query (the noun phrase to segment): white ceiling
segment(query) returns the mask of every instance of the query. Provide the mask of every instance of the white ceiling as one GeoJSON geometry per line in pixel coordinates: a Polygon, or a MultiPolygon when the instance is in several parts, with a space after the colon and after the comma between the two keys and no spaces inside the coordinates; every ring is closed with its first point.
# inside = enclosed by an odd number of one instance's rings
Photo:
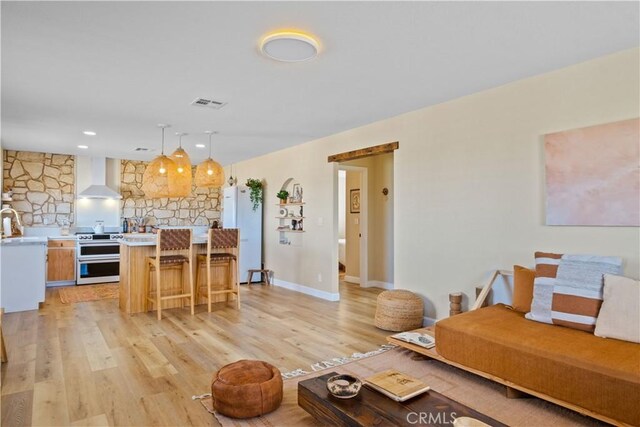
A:
{"type": "Polygon", "coordinates": [[[216,130],[214,154],[224,165],[544,72],[639,45],[639,2],[124,2],[2,2],[2,148],[53,152],[104,155],[118,158],[149,159],[157,153],[138,154],[132,150],[137,147],[159,148],[158,123],[172,123],[167,152],[176,146],[175,130],[192,133],[182,140],[194,163],[206,158],[205,151],[193,146],[206,141],[203,130],[216,130]],[[309,31],[321,39],[322,51],[318,58],[304,63],[277,63],[258,54],[258,41],[265,32],[291,27],[309,31]],[[196,97],[209,97],[229,103],[220,111],[189,106],[196,97]],[[97,131],[96,138],[81,135],[85,129],[97,131]],[[90,150],[80,151],[77,144],[89,144],[90,150]]]}

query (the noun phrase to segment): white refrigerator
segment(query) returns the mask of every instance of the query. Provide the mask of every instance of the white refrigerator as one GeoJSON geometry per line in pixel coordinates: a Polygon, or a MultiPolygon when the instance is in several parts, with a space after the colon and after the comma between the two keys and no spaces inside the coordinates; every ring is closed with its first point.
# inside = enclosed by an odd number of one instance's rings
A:
{"type": "Polygon", "coordinates": [[[246,281],[247,275],[249,269],[262,269],[262,204],[260,204],[254,212],[253,208],[253,204],[250,199],[250,191],[248,187],[240,186],[232,186],[224,189],[224,195],[222,219],[222,226],[225,228],[238,228],[240,235],[240,243],[239,276],[240,282],[246,281]]]}

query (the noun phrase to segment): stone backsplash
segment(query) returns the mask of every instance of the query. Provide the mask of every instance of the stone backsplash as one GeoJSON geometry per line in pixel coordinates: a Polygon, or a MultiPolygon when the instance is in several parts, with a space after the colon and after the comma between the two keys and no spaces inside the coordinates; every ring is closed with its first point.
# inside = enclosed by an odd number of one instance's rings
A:
{"type": "Polygon", "coordinates": [[[20,215],[23,225],[28,226],[39,226],[62,225],[67,222],[71,225],[74,221],[75,181],[75,157],[70,155],[4,150],[3,155],[3,193],[13,189],[13,200],[10,204],[20,215]]]}
{"type": "Polygon", "coordinates": [[[155,225],[168,225],[172,226],[187,225],[210,225],[215,220],[220,220],[221,194],[219,189],[203,188],[192,186],[192,196],[184,198],[172,198],[146,199],[142,187],[143,175],[148,163],[140,161],[121,160],[121,193],[123,197],[121,201],[122,217],[126,218],[135,217],[144,217],[155,218],[155,225]]]}

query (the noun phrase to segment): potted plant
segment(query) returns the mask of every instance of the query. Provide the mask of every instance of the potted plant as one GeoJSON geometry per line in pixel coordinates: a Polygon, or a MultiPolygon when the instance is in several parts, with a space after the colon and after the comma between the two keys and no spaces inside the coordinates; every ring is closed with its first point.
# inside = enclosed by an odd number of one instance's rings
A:
{"type": "Polygon", "coordinates": [[[276,195],[279,200],[280,198],[280,203],[282,204],[286,204],[289,194],[289,192],[285,190],[280,190],[276,195]]]}
{"type": "Polygon", "coordinates": [[[253,210],[255,211],[259,207],[263,200],[262,195],[263,184],[261,180],[249,178],[245,184],[250,190],[250,199],[253,204],[253,210]]]}

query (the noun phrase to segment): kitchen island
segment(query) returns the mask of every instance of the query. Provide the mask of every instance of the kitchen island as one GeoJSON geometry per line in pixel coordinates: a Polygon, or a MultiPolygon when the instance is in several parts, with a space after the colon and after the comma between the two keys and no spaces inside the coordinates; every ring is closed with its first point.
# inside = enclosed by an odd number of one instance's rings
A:
{"type": "MultiPolygon", "coordinates": [[[[124,313],[133,314],[156,309],[153,302],[146,302],[148,291],[145,287],[146,261],[147,257],[156,255],[156,236],[149,234],[129,234],[120,243],[120,282],[119,307],[124,313]]],[[[203,265],[200,270],[201,284],[200,289],[197,288],[197,255],[207,253],[207,235],[193,235],[193,257],[192,262],[194,285],[196,292],[195,304],[207,304],[206,293],[207,288],[206,279],[206,271],[203,265]]],[[[184,271],[184,281],[179,269],[168,269],[162,271],[162,283],[163,295],[185,293],[189,292],[188,272],[184,271]]],[[[218,290],[228,288],[232,282],[226,268],[215,265],[212,269],[212,290],[218,290]]],[[[164,300],[162,308],[188,307],[188,299],[180,300],[164,300]]],[[[218,302],[235,299],[234,296],[214,295],[212,302],[218,302]]],[[[155,294],[155,274],[151,274],[148,282],[151,289],[151,295],[155,294]]],[[[179,252],[173,251],[165,251],[162,255],[171,255],[179,252]]],[[[215,250],[211,252],[231,252],[227,249],[215,250]]]]}
{"type": "Polygon", "coordinates": [[[15,238],[5,238],[0,241],[0,306],[8,313],[32,310],[37,310],[39,306],[45,299],[45,273],[47,237],[17,237],[15,238]]]}

